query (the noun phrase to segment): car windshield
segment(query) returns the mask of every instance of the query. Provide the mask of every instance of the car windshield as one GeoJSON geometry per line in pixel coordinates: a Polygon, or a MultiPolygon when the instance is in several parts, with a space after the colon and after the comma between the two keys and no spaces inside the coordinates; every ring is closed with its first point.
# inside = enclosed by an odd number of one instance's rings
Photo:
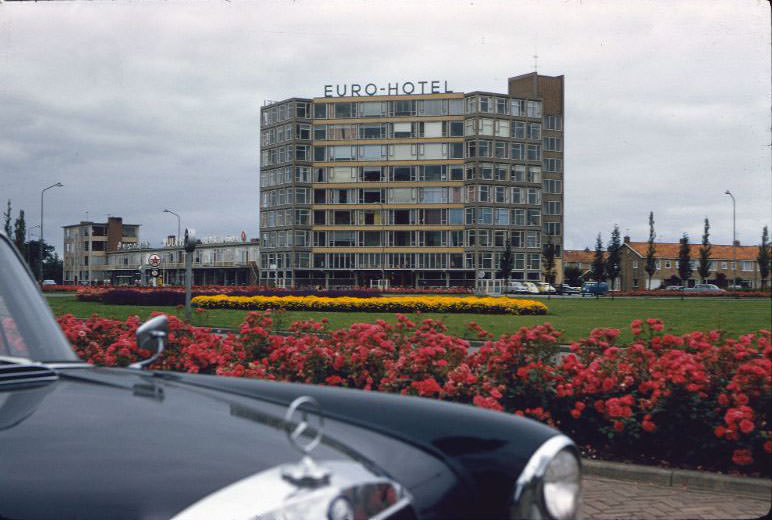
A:
{"type": "Polygon", "coordinates": [[[0,235],[0,357],[13,357],[45,362],[70,362],[79,360],[72,350],[49,310],[32,279],[6,239],[0,235]]]}

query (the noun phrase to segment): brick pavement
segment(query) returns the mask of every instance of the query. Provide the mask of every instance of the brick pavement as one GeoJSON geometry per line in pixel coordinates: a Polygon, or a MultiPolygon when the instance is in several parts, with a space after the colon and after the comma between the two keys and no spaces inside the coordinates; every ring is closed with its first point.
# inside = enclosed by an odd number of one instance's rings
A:
{"type": "Polygon", "coordinates": [[[759,518],[770,514],[772,503],[772,495],[738,495],[734,493],[709,491],[659,485],[641,482],[617,480],[592,476],[585,476],[583,482],[584,487],[583,518],[588,519],[707,519],[759,518]]]}

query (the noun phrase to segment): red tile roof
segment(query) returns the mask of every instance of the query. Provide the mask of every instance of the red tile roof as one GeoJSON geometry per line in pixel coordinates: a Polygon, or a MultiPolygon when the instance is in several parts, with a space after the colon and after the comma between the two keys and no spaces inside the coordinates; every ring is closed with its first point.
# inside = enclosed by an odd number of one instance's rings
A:
{"type": "MultiPolygon", "coordinates": [[[[679,253],[680,243],[655,243],[656,251],[655,258],[676,259],[679,257],[679,253]]],[[[714,245],[711,245],[710,259],[714,260],[730,260],[734,259],[733,246],[729,245],[714,245]]],[[[739,246],[736,248],[737,260],[756,260],[758,253],[758,246],[739,246]]],[[[635,251],[642,257],[646,256],[648,248],[648,242],[629,242],[625,244],[635,251]]],[[[690,243],[690,256],[693,260],[699,258],[700,243],[690,243]]]]}
{"type": "Polygon", "coordinates": [[[591,264],[594,258],[594,251],[578,250],[564,250],[563,255],[563,263],[576,263],[591,264]]]}

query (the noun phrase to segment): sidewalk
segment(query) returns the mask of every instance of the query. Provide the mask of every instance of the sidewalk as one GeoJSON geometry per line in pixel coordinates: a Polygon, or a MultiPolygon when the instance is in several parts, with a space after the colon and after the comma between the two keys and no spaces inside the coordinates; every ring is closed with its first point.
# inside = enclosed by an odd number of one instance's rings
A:
{"type": "Polygon", "coordinates": [[[707,519],[758,518],[769,515],[772,504],[772,481],[761,479],[740,478],[704,472],[659,469],[642,466],[591,461],[585,465],[584,490],[582,517],[586,519],[707,519]]]}

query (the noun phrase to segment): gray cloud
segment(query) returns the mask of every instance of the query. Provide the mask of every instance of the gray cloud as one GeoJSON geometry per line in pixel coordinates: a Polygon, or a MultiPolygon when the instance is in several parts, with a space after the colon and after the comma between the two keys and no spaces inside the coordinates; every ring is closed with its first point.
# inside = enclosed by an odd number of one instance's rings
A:
{"type": "Polygon", "coordinates": [[[660,238],[675,241],[684,231],[698,241],[705,215],[711,219],[715,242],[727,242],[731,235],[731,203],[723,191],[730,188],[738,200],[738,232],[743,243],[755,243],[770,218],[770,8],[762,1],[688,2],[496,1],[234,2],[129,2],[1,3],[0,12],[0,203],[9,198],[36,222],[41,188],[60,180],[66,186],[46,193],[46,236],[61,246],[61,226],[89,217],[102,220],[108,213],[142,225],[142,236],[155,243],[176,230],[176,218],[160,213],[166,206],[180,213],[185,224],[204,234],[258,234],[259,106],[267,99],[320,96],[325,83],[445,78],[454,90],[506,91],[506,77],[530,71],[536,53],[542,74],[566,74],[566,247],[591,246],[598,231],[606,238],[615,222],[639,241],[646,239],[648,211],[654,211],[660,238]]]}

